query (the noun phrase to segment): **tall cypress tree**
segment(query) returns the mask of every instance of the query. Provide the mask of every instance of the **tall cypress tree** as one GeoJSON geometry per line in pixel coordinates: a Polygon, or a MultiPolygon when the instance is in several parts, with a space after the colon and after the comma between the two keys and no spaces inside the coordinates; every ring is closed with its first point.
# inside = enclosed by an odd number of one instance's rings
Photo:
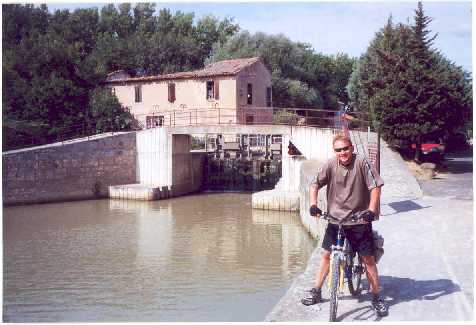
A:
{"type": "Polygon", "coordinates": [[[439,53],[432,49],[433,42],[437,35],[430,36],[429,26],[431,19],[424,14],[423,7],[420,2],[414,16],[414,24],[410,26],[401,24],[393,26],[390,18],[385,27],[378,33],[366,52],[361,58],[348,86],[350,98],[363,110],[368,110],[375,120],[379,121],[384,138],[392,144],[407,146],[414,142],[417,146],[414,160],[419,161],[421,157],[421,144],[425,141],[436,141],[447,138],[451,133],[465,124],[465,119],[471,119],[471,107],[472,99],[470,78],[461,69],[448,61],[439,53]]]}
{"type": "Polygon", "coordinates": [[[414,24],[412,27],[413,35],[409,42],[410,60],[406,75],[411,97],[409,108],[413,111],[412,116],[416,127],[410,132],[412,140],[416,143],[416,147],[415,160],[419,162],[421,153],[421,145],[424,138],[437,131],[441,124],[441,111],[438,104],[440,100],[438,92],[435,91],[438,87],[436,66],[432,55],[431,48],[433,41],[437,36],[430,37],[430,31],[428,26],[432,19],[424,14],[422,2],[419,2],[417,10],[415,11],[414,24]]]}

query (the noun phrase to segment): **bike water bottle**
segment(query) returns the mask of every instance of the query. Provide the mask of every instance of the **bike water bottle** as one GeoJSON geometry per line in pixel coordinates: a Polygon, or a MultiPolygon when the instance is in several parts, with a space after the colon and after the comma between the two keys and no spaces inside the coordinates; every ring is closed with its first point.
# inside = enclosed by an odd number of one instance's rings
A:
{"type": "Polygon", "coordinates": [[[338,238],[337,241],[337,246],[343,247],[344,243],[344,238],[338,238]]]}

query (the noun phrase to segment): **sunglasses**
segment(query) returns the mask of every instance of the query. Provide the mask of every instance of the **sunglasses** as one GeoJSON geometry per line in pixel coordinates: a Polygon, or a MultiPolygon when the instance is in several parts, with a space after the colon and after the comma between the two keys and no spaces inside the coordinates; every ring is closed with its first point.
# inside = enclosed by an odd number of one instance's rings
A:
{"type": "Polygon", "coordinates": [[[334,150],[335,152],[348,151],[350,147],[351,146],[348,146],[340,148],[335,148],[334,150]]]}

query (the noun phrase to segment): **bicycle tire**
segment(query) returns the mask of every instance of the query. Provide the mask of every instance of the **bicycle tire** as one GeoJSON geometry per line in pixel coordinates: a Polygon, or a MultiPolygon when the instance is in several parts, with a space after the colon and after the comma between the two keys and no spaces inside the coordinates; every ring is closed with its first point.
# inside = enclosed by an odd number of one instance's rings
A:
{"type": "Polygon", "coordinates": [[[332,273],[330,293],[330,310],[329,321],[332,322],[336,321],[337,310],[338,306],[338,292],[339,288],[340,270],[340,262],[339,258],[336,258],[332,260],[332,273]]]}
{"type": "Polygon", "coordinates": [[[360,294],[362,290],[362,276],[364,272],[364,268],[361,257],[358,253],[354,253],[354,254],[348,257],[347,269],[347,273],[348,285],[349,291],[352,296],[356,296],[360,294]]]}

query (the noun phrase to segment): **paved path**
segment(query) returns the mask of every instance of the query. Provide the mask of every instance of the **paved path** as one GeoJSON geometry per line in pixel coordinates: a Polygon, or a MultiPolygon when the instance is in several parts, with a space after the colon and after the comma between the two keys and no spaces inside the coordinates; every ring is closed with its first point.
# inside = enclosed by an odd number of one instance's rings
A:
{"type": "Polygon", "coordinates": [[[473,190],[472,186],[473,176],[473,164],[472,151],[455,154],[448,154],[443,162],[443,169],[438,173],[434,179],[426,181],[419,181],[421,187],[426,196],[465,200],[473,200],[473,190]]]}
{"type": "MultiPolygon", "coordinates": [[[[374,223],[374,229],[378,230],[385,238],[385,253],[379,264],[382,293],[389,305],[389,317],[378,319],[371,308],[368,293],[364,292],[360,298],[353,298],[347,292],[339,304],[338,319],[344,321],[378,320],[385,321],[433,321],[472,320],[474,316],[473,309],[473,204],[472,197],[461,194],[472,192],[472,183],[464,182],[466,189],[461,189],[458,195],[451,194],[455,185],[451,181],[445,193],[444,186],[434,186],[431,196],[421,192],[417,182],[401,159],[387,148],[382,152],[382,175],[386,183],[383,190],[381,206],[381,220],[374,223]]],[[[306,270],[296,279],[287,293],[265,319],[269,321],[327,321],[329,316],[328,292],[325,286],[323,293],[325,301],[318,305],[307,307],[300,303],[303,294],[313,283],[314,274],[319,262],[320,249],[318,247],[311,257],[306,270]]],[[[422,187],[433,189],[430,181],[422,187]]],[[[453,174],[446,177],[452,180],[458,177],[453,174]]],[[[439,180],[432,181],[436,184],[439,180]]]]}

